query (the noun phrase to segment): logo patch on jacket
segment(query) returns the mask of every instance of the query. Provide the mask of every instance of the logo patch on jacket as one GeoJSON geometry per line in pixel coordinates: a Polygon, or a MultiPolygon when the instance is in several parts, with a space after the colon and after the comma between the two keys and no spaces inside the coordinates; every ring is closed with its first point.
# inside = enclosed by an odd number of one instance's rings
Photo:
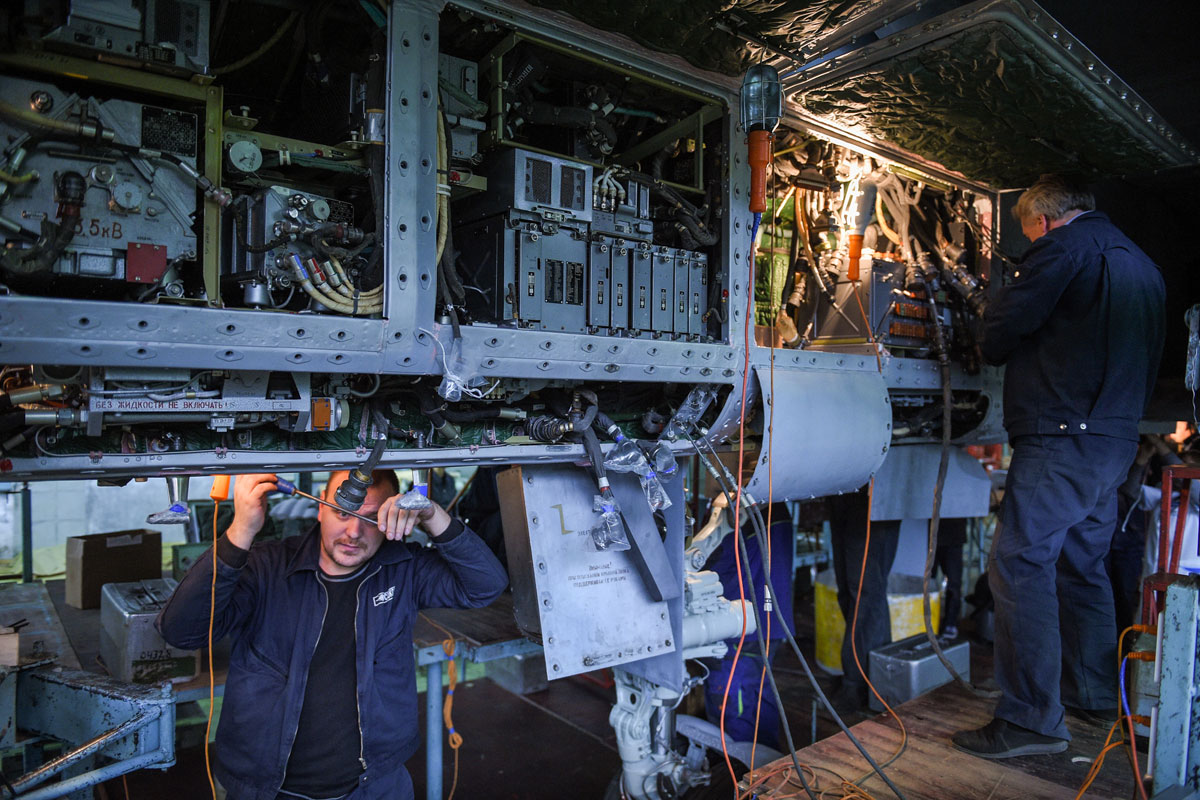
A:
{"type": "Polygon", "coordinates": [[[377,607],[392,601],[394,597],[395,586],[391,586],[386,591],[376,594],[373,598],[373,605],[377,607]]]}

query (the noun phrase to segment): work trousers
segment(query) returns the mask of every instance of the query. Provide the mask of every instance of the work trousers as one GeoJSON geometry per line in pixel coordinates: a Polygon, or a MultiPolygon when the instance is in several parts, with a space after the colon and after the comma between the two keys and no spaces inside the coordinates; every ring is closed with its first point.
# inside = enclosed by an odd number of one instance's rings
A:
{"type": "MultiPolygon", "coordinates": [[[[380,780],[374,783],[363,783],[348,794],[344,795],[336,800],[415,800],[414,789],[410,775],[405,767],[401,767],[393,772],[379,776],[380,780]]],[[[280,793],[275,800],[297,800],[297,795],[284,793],[280,793]]]]}
{"type": "MultiPolygon", "coordinates": [[[[939,545],[935,553],[935,564],[946,579],[946,585],[939,629],[943,633],[949,628],[957,629],[962,606],[963,544],[956,543],[952,544],[939,545]]],[[[930,591],[936,591],[935,587],[930,591]]]]}
{"type": "MultiPolygon", "coordinates": [[[[780,749],[780,714],[769,680],[764,673],[764,659],[757,643],[746,643],[734,669],[734,654],[732,650],[720,660],[710,659],[705,660],[711,671],[705,683],[705,714],[711,723],[721,725],[721,705],[725,701],[724,733],[735,741],[753,742],[757,716],[758,742],[774,749],[780,749]],[[729,690],[727,703],[725,691],[728,684],[729,690]]],[[[777,650],[788,645],[782,641],[772,641],[769,659],[773,663],[777,650]]]]}
{"type": "Polygon", "coordinates": [[[1141,599],[1141,586],[1147,529],[1147,513],[1136,504],[1140,498],[1140,484],[1138,485],[1139,496],[1131,500],[1122,493],[1118,498],[1118,513],[1113,537],[1107,561],[1107,570],[1112,583],[1116,618],[1115,629],[1119,632],[1135,622],[1141,599]]]}
{"type": "Polygon", "coordinates": [[[1116,520],[1116,494],[1136,453],[1137,442],[1096,435],[1030,436],[1015,437],[998,530],[993,541],[988,581],[995,601],[995,679],[1002,693],[994,716],[1049,736],[1068,739],[1063,704],[1111,713],[1117,706],[1116,643],[1112,589],[1105,564],[1116,520]]]}
{"type": "Polygon", "coordinates": [[[868,497],[865,489],[853,494],[831,497],[829,501],[832,557],[838,589],[838,603],[845,620],[845,632],[842,645],[843,684],[865,693],[870,651],[891,642],[890,616],[887,599],[887,583],[898,545],[900,523],[896,521],[876,521],[871,524],[870,545],[863,570],[863,555],[866,542],[868,497]],[[855,631],[854,641],[862,671],[857,670],[851,644],[852,625],[855,631]],[[857,626],[854,622],[856,592],[859,596],[857,626]]]}

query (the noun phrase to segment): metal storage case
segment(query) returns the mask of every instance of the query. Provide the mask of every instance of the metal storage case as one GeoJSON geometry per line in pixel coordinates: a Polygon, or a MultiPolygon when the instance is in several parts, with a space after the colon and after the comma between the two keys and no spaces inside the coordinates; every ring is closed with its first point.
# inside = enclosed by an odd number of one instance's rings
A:
{"type": "Polygon", "coordinates": [[[101,655],[109,672],[114,678],[131,683],[158,683],[165,680],[173,682],[187,681],[197,676],[199,669],[199,651],[175,649],[166,643],[154,628],[154,619],[175,589],[177,582],[169,577],[132,582],[104,584],[101,594],[101,655]]]}
{"type": "MultiPolygon", "coordinates": [[[[888,645],[871,652],[869,666],[870,678],[879,694],[894,708],[896,704],[905,702],[952,681],[950,674],[938,659],[924,633],[888,645]]],[[[970,681],[970,656],[969,643],[963,639],[942,644],[942,650],[957,672],[966,680],[970,681]]],[[[872,693],[869,698],[871,710],[879,711],[885,710],[872,693]]]]}

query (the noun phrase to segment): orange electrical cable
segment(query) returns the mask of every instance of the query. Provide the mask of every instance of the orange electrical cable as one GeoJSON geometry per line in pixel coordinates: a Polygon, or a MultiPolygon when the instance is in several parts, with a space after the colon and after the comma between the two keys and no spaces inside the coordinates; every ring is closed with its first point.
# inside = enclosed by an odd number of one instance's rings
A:
{"type": "Polygon", "coordinates": [[[457,670],[457,663],[455,659],[456,641],[453,633],[425,614],[420,614],[424,619],[446,636],[441,644],[449,662],[447,667],[448,683],[447,695],[443,703],[443,721],[448,734],[448,743],[454,753],[454,763],[452,784],[446,800],[453,800],[456,791],[459,771],[459,751],[464,741],[462,736],[456,731],[452,718],[454,695],[458,679],[457,670]]]}
{"type": "Polygon", "coordinates": [[[870,321],[863,305],[859,291],[859,282],[855,281],[852,285],[854,295],[866,328],[868,339],[872,346],[877,362],[877,366],[880,372],[882,372],[882,363],[879,348],[875,341],[870,321]]]}
{"type": "Polygon", "coordinates": [[[744,472],[746,404],[750,364],[750,349],[752,344],[750,323],[754,312],[755,244],[752,240],[748,258],[749,264],[749,278],[747,286],[746,314],[744,320],[744,360],[739,422],[738,473],[738,483],[732,508],[735,564],[738,576],[739,597],[742,605],[742,624],[738,643],[723,695],[719,723],[723,756],[731,777],[734,799],[738,799],[737,778],[725,741],[725,718],[732,682],[746,638],[747,618],[745,603],[745,591],[738,538],[740,534],[740,510],[744,472]]]}
{"type": "MultiPolygon", "coordinates": [[[[870,543],[871,521],[874,481],[873,476],[868,485],[868,499],[865,542],[860,567],[860,574],[855,595],[855,603],[850,633],[852,653],[855,665],[874,695],[896,721],[901,731],[901,742],[894,754],[880,769],[895,761],[907,746],[907,731],[903,722],[896,712],[879,693],[861,666],[856,644],[856,630],[862,586],[865,575],[865,569],[870,543]]],[[[875,773],[869,772],[857,780],[855,784],[863,782],[875,773]]]]}
{"type": "MultiPolygon", "coordinates": [[[[768,486],[766,530],[766,558],[764,564],[764,591],[770,600],[764,605],[766,617],[766,628],[764,638],[763,667],[760,675],[751,748],[751,770],[754,766],[765,681],[770,659],[772,615],[771,610],[776,599],[771,594],[772,537],[773,485],[772,438],[774,419],[769,422],[765,421],[767,445],[764,451],[767,455],[768,486]]],[[[773,327],[769,339],[770,354],[769,361],[769,384],[771,396],[774,397],[775,338],[773,327]]],[[[777,298],[775,283],[774,256],[772,255],[769,276],[769,295],[773,305],[777,298]]],[[[770,230],[771,234],[772,254],[775,244],[775,219],[779,209],[772,209],[770,230]]],[[[771,182],[773,199],[775,174],[772,169],[771,182]]],[[[760,541],[760,556],[762,544],[760,541]]]]}
{"type": "Polygon", "coordinates": [[[213,655],[213,637],[215,610],[215,589],[217,570],[217,521],[220,501],[214,498],[213,523],[213,545],[212,550],[213,556],[211,590],[210,595],[210,612],[208,628],[208,641],[209,702],[204,749],[206,772],[213,800],[217,798],[210,757],[210,744],[213,713],[215,701],[215,681],[213,655]]]}
{"type": "Polygon", "coordinates": [[[1117,665],[1117,670],[1119,675],[1121,663],[1124,657],[1122,652],[1123,644],[1126,635],[1132,631],[1140,633],[1144,633],[1152,635],[1157,635],[1157,626],[1153,625],[1134,624],[1127,627],[1121,632],[1118,638],[1117,665]]]}
{"type": "MultiPolygon", "coordinates": [[[[1135,783],[1138,789],[1139,796],[1144,800],[1148,800],[1138,760],[1136,744],[1136,734],[1134,726],[1134,721],[1130,715],[1124,714],[1125,718],[1127,722],[1130,735],[1128,742],[1130,756],[1132,763],[1134,773],[1135,783]]],[[[1124,693],[1125,689],[1122,685],[1119,690],[1124,693]]],[[[1124,658],[1129,659],[1129,653],[1124,658]]]]}
{"type": "Polygon", "coordinates": [[[1080,800],[1097,777],[1102,767],[1106,754],[1113,749],[1119,747],[1125,743],[1123,738],[1113,743],[1112,739],[1122,723],[1118,719],[1111,727],[1102,749],[1093,763],[1083,783],[1075,796],[1073,800],[1080,800]]]}

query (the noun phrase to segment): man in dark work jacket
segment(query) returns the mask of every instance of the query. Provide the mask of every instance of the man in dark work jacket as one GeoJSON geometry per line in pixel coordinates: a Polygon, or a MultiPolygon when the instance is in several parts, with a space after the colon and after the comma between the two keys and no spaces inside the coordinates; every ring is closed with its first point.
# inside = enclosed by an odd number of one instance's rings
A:
{"type": "MultiPolygon", "coordinates": [[[[216,544],[214,641],[229,633],[233,639],[221,721],[217,734],[217,774],[232,800],[387,800],[413,798],[413,787],[403,763],[417,750],[418,737],[412,629],[418,609],[430,607],[483,607],[497,597],[507,584],[506,573],[480,539],[436,504],[419,511],[405,511],[398,504],[396,473],[378,469],[359,514],[378,519],[377,526],[322,505],[317,529],[303,536],[251,545],[265,520],[267,495],[276,489],[276,475],[238,475],[234,490],[235,519],[216,544]],[[419,523],[435,542],[432,551],[402,541],[419,523]]],[[[207,644],[213,575],[212,551],[197,560],[159,616],[156,625],[166,641],[193,650],[207,644]]],[[[348,473],[333,473],[324,495],[331,499],[348,473]]]]}
{"type": "Polygon", "coordinates": [[[984,314],[983,355],[992,363],[1005,364],[1004,417],[1013,453],[989,568],[989,582],[995,601],[995,679],[1002,693],[993,720],[982,729],[954,734],[955,746],[980,757],[999,758],[1064,751],[1070,737],[1064,721],[1064,704],[1091,718],[1115,720],[1117,703],[1116,645],[1113,600],[1105,563],[1115,522],[1117,493],[1137,450],[1138,427],[1157,375],[1164,334],[1164,283],[1158,267],[1102,214],[1094,211],[1094,198],[1058,176],[1044,176],[1020,197],[1014,212],[1032,245],[1010,283],[999,291],[984,314]]]}

